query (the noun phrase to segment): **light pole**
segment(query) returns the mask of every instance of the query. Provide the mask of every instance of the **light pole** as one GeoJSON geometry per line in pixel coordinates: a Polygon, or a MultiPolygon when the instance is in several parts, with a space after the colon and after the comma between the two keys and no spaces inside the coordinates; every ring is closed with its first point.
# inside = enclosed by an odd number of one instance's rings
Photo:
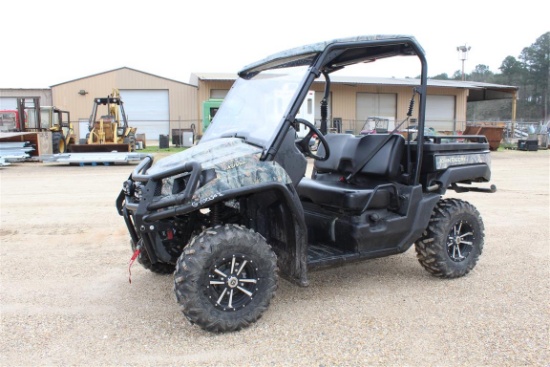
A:
{"type": "Polygon", "coordinates": [[[459,58],[462,62],[462,81],[466,80],[465,79],[464,66],[465,59],[466,61],[468,57],[468,53],[471,48],[472,47],[464,45],[462,46],[458,46],[457,49],[459,58]]]}

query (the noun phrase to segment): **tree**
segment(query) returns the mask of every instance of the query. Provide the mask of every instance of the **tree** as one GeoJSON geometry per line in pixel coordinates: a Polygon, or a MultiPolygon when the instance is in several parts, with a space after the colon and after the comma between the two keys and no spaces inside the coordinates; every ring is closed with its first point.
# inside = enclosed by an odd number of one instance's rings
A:
{"type": "Polygon", "coordinates": [[[498,78],[501,83],[503,82],[507,85],[518,85],[524,77],[525,71],[526,71],[522,63],[513,56],[507,56],[504,60],[499,68],[501,74],[498,78]]]}
{"type": "Polygon", "coordinates": [[[524,48],[520,56],[520,58],[526,70],[527,81],[529,85],[528,94],[525,99],[532,105],[539,110],[539,118],[546,119],[550,116],[549,108],[550,102],[550,31],[541,36],[529,47],[524,48]]]}
{"type": "Polygon", "coordinates": [[[445,80],[449,80],[449,77],[447,73],[443,73],[432,77],[430,77],[430,79],[445,80]]]}
{"type": "Polygon", "coordinates": [[[484,82],[489,83],[493,82],[494,76],[494,74],[490,71],[488,65],[478,64],[475,68],[474,70],[469,76],[468,80],[480,82],[484,82]]]}
{"type": "MultiPolygon", "coordinates": [[[[456,70],[453,74],[451,78],[452,80],[456,80],[461,81],[462,79],[462,74],[461,70],[456,70]]],[[[467,75],[466,73],[466,77],[467,79],[467,75]]]]}
{"type": "MultiPolygon", "coordinates": [[[[550,118],[550,31],[539,37],[531,46],[524,48],[518,58],[507,56],[502,62],[499,68],[501,74],[493,74],[486,65],[480,64],[475,67],[471,74],[467,74],[466,79],[473,81],[494,83],[514,86],[518,87],[516,119],[527,121],[545,121],[550,118]]],[[[485,103],[479,103],[468,107],[468,119],[472,118],[472,111],[476,119],[498,119],[510,109],[505,105],[501,105],[499,101],[489,101],[485,103]]],[[[457,70],[452,78],[460,81],[460,74],[457,70]]]]}

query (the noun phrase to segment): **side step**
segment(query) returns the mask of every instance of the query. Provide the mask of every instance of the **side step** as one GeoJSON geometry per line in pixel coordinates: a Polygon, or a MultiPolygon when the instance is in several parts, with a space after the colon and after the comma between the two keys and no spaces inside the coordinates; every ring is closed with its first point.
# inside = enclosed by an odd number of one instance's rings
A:
{"type": "Polygon", "coordinates": [[[308,266],[317,267],[327,266],[335,264],[339,264],[359,258],[359,254],[355,252],[342,250],[328,245],[320,244],[308,245],[307,260],[308,266]]]}

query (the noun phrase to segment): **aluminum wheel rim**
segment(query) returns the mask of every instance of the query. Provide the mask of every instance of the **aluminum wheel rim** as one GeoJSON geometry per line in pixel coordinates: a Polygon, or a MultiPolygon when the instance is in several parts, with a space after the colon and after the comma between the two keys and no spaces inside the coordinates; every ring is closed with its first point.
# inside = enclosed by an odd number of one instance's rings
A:
{"type": "Polygon", "coordinates": [[[453,225],[447,237],[447,251],[449,256],[452,261],[459,262],[464,261],[470,254],[473,248],[474,242],[474,234],[472,226],[466,221],[461,220],[453,225]]]}
{"type": "Polygon", "coordinates": [[[208,298],[215,306],[225,311],[235,311],[240,308],[246,307],[253,299],[257,291],[258,281],[256,264],[247,256],[240,254],[234,254],[230,257],[223,258],[209,269],[208,278],[208,283],[206,287],[208,298]]]}

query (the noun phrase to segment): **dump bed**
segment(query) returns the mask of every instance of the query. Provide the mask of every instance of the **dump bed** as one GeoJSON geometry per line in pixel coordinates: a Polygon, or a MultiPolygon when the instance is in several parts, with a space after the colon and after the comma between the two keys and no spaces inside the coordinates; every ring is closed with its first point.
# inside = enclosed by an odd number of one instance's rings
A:
{"type": "MultiPolygon", "coordinates": [[[[421,168],[420,180],[424,187],[430,188],[437,184],[442,194],[448,186],[459,183],[469,184],[473,182],[488,182],[491,176],[490,167],[490,145],[485,136],[472,135],[450,136],[427,136],[423,145],[423,154],[421,168]]],[[[409,142],[408,147],[411,151],[413,159],[416,159],[418,146],[416,142],[409,142]]]]}

